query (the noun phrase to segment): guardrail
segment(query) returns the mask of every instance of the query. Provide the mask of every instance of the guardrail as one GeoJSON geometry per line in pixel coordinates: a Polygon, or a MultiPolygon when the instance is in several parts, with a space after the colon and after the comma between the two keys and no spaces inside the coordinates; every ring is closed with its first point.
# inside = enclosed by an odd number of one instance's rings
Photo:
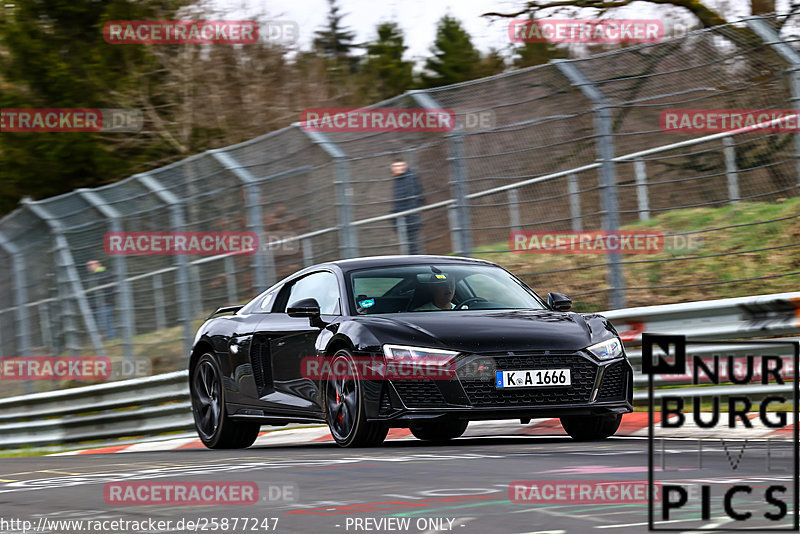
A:
{"type": "MultiPolygon", "coordinates": [[[[193,429],[189,398],[187,370],[150,377],[0,399],[0,449],[72,443],[84,441],[149,436],[171,432],[189,431],[193,429]]],[[[800,292],[787,293],[615,310],[602,313],[614,323],[627,347],[640,344],[642,332],[684,334],[689,339],[747,339],[800,334],[800,292]]],[[[641,361],[641,351],[629,348],[629,356],[637,372],[641,361]]],[[[726,395],[728,386],[702,387],[703,393],[726,395]]],[[[765,386],[753,386],[746,390],[737,385],[737,392],[761,393],[765,386]]],[[[755,345],[730,345],[730,352],[751,350],[755,345]]],[[[635,385],[643,386],[646,378],[636,372],[635,385]]],[[[646,398],[645,392],[636,392],[635,401],[646,398]]],[[[684,392],[690,396],[693,390],[688,389],[684,392]]],[[[670,385],[682,384],[671,380],[670,385]]],[[[718,353],[723,347],[714,347],[718,353]]]]}

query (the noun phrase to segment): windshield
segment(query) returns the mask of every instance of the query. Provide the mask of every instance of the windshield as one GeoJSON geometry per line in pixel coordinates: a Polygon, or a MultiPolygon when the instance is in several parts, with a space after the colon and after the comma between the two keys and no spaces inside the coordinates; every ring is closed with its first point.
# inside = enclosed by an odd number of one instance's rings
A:
{"type": "Polygon", "coordinates": [[[452,310],[499,309],[545,309],[544,305],[537,297],[506,271],[498,267],[486,265],[416,265],[387,267],[356,271],[350,274],[349,287],[350,298],[358,314],[377,314],[411,312],[432,312],[452,310]]]}

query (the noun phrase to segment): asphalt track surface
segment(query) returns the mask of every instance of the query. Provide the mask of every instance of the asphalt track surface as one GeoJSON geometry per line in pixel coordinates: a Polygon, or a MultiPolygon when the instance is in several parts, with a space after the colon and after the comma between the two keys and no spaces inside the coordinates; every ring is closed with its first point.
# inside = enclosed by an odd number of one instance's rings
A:
{"type": "MultiPolygon", "coordinates": [[[[560,503],[511,502],[508,487],[517,480],[604,481],[631,482],[648,480],[648,441],[642,438],[616,437],[603,442],[579,443],[565,437],[521,436],[478,438],[465,437],[443,445],[432,445],[416,440],[391,441],[375,449],[342,449],[330,443],[261,446],[235,451],[183,450],[101,455],[32,457],[0,460],[0,532],[17,534],[23,531],[1,520],[28,520],[41,528],[35,532],[78,532],[46,522],[60,520],[157,520],[251,518],[246,532],[313,533],[367,532],[456,533],[615,533],[647,531],[647,505],[608,502],[560,503]],[[109,505],[103,496],[106,483],[128,480],[143,481],[250,481],[258,484],[261,503],[242,506],[109,505]],[[270,500],[268,487],[293,488],[287,500],[270,500]],[[380,528],[379,520],[390,517],[409,520],[408,525],[394,523],[391,528],[380,528]],[[256,518],[261,524],[252,530],[256,518]]],[[[704,445],[702,471],[698,466],[696,440],[665,440],[665,470],[655,474],[660,481],[712,481],[711,521],[700,521],[700,499],[694,497],[667,522],[655,525],[688,530],[702,526],[722,528],[736,525],[724,515],[718,488],[734,480],[762,487],[774,480],[789,486],[789,509],[792,514],[792,472],[774,470],[792,463],[791,446],[771,443],[772,471],[767,471],[765,440],[734,444],[711,440],[704,445]],[[736,471],[730,467],[739,458],[736,471]]],[[[759,517],[762,512],[776,509],[762,503],[739,504],[759,517]]],[[[167,529],[144,529],[140,532],[195,532],[178,526],[167,529]]],[[[197,532],[235,532],[203,524],[197,526],[197,532]]],[[[657,445],[655,464],[659,464],[661,445],[657,445]]],[[[776,525],[762,521],[763,528],[776,525]]]]}

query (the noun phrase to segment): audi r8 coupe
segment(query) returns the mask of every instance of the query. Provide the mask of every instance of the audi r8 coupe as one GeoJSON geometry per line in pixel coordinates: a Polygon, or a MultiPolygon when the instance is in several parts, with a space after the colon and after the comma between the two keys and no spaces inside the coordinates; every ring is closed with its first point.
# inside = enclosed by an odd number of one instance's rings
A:
{"type": "Polygon", "coordinates": [[[420,440],[443,441],[462,436],[470,420],[519,419],[524,425],[534,418],[559,418],[567,434],[578,440],[604,439],[616,433],[622,414],[632,410],[632,371],[616,329],[601,315],[570,312],[571,300],[560,293],[549,293],[546,301],[514,275],[492,262],[466,258],[418,255],[371,257],[329,262],[306,268],[274,285],[243,306],[220,307],[198,330],[190,358],[190,388],[195,427],[208,448],[244,448],[254,443],[262,424],[327,423],[336,442],[345,447],[380,445],[391,426],[408,428],[420,440]]]}

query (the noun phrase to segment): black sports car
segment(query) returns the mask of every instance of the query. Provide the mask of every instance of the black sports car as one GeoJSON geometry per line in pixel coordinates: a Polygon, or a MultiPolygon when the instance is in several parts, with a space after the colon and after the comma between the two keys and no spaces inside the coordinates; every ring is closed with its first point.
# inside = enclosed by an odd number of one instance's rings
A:
{"type": "Polygon", "coordinates": [[[439,441],[460,437],[471,419],[520,419],[523,424],[534,418],[559,417],[566,432],[576,439],[603,439],[616,432],[623,414],[632,410],[632,371],[615,328],[602,315],[570,313],[571,299],[551,292],[546,302],[510,272],[490,262],[465,258],[433,256],[386,256],[337,261],[306,268],[271,287],[244,306],[220,308],[197,332],[190,361],[190,386],[195,425],[204,444],[210,448],[238,448],[252,445],[262,424],[327,423],[336,442],[343,447],[377,445],[384,440],[390,427],[408,427],[419,439],[439,441]]]}

